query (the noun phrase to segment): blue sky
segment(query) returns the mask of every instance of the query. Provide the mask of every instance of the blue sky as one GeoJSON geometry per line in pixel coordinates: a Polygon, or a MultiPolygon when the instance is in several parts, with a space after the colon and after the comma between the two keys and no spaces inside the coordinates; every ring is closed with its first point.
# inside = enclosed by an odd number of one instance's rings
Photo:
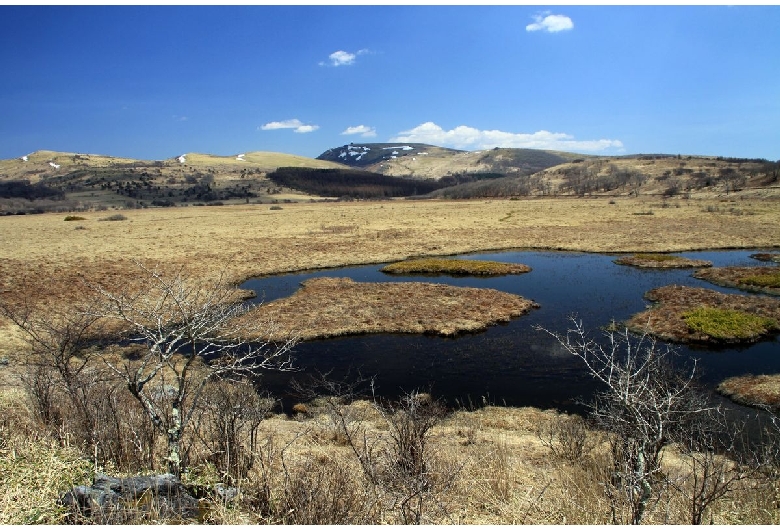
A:
{"type": "Polygon", "coordinates": [[[0,158],[13,158],[41,149],[163,160],[189,151],[226,155],[252,151],[275,151],[315,157],[327,149],[352,142],[422,142],[468,150],[496,147],[531,147],[597,154],[672,153],[780,159],[780,6],[559,6],[166,6],[0,6],[0,158]]]}

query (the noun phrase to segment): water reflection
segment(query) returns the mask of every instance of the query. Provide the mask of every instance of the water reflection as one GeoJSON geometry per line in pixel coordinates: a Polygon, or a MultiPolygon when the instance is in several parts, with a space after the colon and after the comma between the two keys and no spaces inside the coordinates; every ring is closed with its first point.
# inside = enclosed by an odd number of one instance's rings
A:
{"type": "MultiPolygon", "coordinates": [[[[648,290],[670,284],[705,287],[723,292],[746,294],[693,278],[691,269],[656,270],[638,269],[614,264],[615,255],[557,252],[503,252],[459,256],[464,259],[483,259],[527,264],[534,270],[527,274],[489,278],[430,276],[423,277],[386,275],[380,272],[382,265],[363,266],[254,279],[240,286],[258,292],[257,302],[291,295],[304,280],[315,277],[345,277],[364,282],[397,282],[420,281],[472,287],[486,287],[517,294],[538,302],[542,307],[509,323],[491,327],[485,332],[450,338],[395,334],[366,335],[307,342],[296,346],[295,355],[300,374],[331,371],[331,377],[338,378],[358,371],[365,376],[375,375],[378,393],[393,397],[404,391],[431,386],[434,394],[452,402],[492,403],[519,406],[553,407],[571,411],[580,410],[576,400],[590,398],[595,387],[579,361],[566,353],[552,336],[535,328],[539,326],[557,333],[566,333],[571,315],[576,315],[594,336],[613,321],[621,322],[648,306],[642,295],[648,290]]],[[[720,349],[715,351],[677,346],[683,359],[697,358],[702,380],[712,386],[727,376],[749,373],[780,373],[780,342],[776,339],[747,347],[720,349]]],[[[687,258],[710,260],[716,266],[765,266],[749,257],[756,250],[681,252],[687,258]]],[[[280,395],[288,390],[289,374],[269,374],[264,376],[265,386],[280,395]]]]}

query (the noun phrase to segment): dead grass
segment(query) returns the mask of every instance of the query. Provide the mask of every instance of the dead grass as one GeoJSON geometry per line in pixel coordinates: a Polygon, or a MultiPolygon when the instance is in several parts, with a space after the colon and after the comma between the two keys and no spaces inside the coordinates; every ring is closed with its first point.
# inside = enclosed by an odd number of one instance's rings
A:
{"type": "Polygon", "coordinates": [[[393,274],[439,274],[462,275],[489,276],[526,273],[532,269],[526,265],[480,260],[470,260],[435,258],[426,258],[405,261],[391,264],[381,268],[382,272],[393,274]]]}
{"type": "Polygon", "coordinates": [[[250,313],[249,317],[274,322],[282,336],[292,334],[306,340],[352,334],[375,333],[424,333],[451,336],[458,333],[484,330],[488,326],[525,314],[538,305],[519,296],[491,289],[463,288],[427,283],[359,283],[347,278],[315,278],[303,282],[301,289],[290,297],[259,306],[250,313]]]}
{"type": "MultiPolygon", "coordinates": [[[[432,429],[427,443],[430,488],[424,492],[426,503],[422,521],[431,524],[609,524],[611,507],[602,485],[609,480],[609,448],[601,432],[587,431],[592,448],[579,462],[560,458],[540,441],[538,428],[548,422],[568,419],[556,412],[527,408],[485,407],[476,411],[456,411],[432,429]]],[[[208,497],[202,504],[201,523],[212,524],[304,523],[329,524],[396,524],[402,521],[400,503],[404,494],[389,483],[370,484],[348,443],[333,434],[333,423],[326,409],[313,402],[306,417],[277,415],[264,419],[256,433],[256,465],[237,485],[240,493],[234,503],[208,497]]],[[[91,484],[93,470],[90,461],[73,448],[61,448],[31,424],[29,418],[21,422],[5,421],[0,424],[14,427],[14,437],[3,431],[0,485],[0,520],[4,523],[62,523],[64,514],[55,506],[58,495],[76,484],[91,484]]],[[[776,524],[772,483],[750,484],[729,495],[713,507],[712,520],[719,524],[740,523],[776,524]]],[[[688,522],[686,494],[689,485],[682,479],[688,460],[672,447],[665,449],[664,473],[680,488],[669,488],[649,507],[644,520],[651,524],[679,524],[688,522]]],[[[343,406],[354,436],[373,450],[374,463],[384,462],[390,437],[387,425],[370,402],[358,401],[343,406]]],[[[186,479],[208,491],[222,479],[205,463],[193,465],[186,479]]],[[[20,396],[3,395],[5,404],[18,408],[20,396]]],[[[24,410],[12,408],[11,420],[24,410]]],[[[193,453],[196,462],[208,455],[193,453]]],[[[3,408],[5,419],[10,409],[3,408]]]]}
{"type": "Polygon", "coordinates": [[[754,375],[751,374],[742,376],[732,377],[725,380],[718,385],[717,390],[722,394],[739,403],[750,406],[766,406],[775,409],[780,409],[780,374],[762,375],[754,375]]]}
{"type": "Polygon", "coordinates": [[[767,262],[773,262],[780,263],[780,253],[757,253],[750,256],[750,257],[757,260],[767,262]]]}
{"type": "Polygon", "coordinates": [[[656,303],[652,308],[637,314],[630,318],[627,324],[630,329],[639,333],[647,332],[663,340],[684,343],[726,343],[755,342],[777,331],[780,320],[780,300],[764,297],[724,294],[708,289],[669,285],[649,291],[644,297],[656,303]],[[708,334],[705,328],[689,325],[685,315],[703,308],[734,311],[771,320],[772,324],[754,329],[747,333],[744,328],[727,330],[723,327],[716,333],[708,334]]]}
{"type": "Polygon", "coordinates": [[[640,268],[682,268],[711,267],[712,263],[705,260],[697,260],[666,254],[657,254],[641,253],[630,256],[625,256],[614,260],[616,264],[633,266],[640,268]]]}
{"type": "Polygon", "coordinates": [[[32,413],[21,392],[4,390],[0,395],[0,524],[62,524],[66,513],[55,504],[60,494],[76,485],[91,480],[91,463],[74,447],[61,445],[50,438],[42,427],[34,422],[32,413]]]}

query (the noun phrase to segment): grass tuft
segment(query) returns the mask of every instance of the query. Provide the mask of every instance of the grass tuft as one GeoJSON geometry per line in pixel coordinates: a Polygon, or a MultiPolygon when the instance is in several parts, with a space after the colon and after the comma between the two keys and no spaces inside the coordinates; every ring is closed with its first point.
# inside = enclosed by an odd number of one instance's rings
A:
{"type": "Polygon", "coordinates": [[[100,221],[122,221],[127,219],[126,215],[120,214],[114,214],[109,216],[98,219],[100,221]]]}
{"type": "Polygon", "coordinates": [[[778,323],[773,319],[752,314],[737,310],[706,307],[701,307],[683,313],[683,318],[691,330],[719,340],[748,339],[765,334],[778,329],[778,323]]]}
{"type": "Polygon", "coordinates": [[[679,258],[675,256],[666,254],[657,254],[643,253],[641,254],[635,254],[633,257],[636,259],[652,261],[663,262],[672,261],[679,258]]]}
{"type": "Polygon", "coordinates": [[[657,253],[639,253],[631,256],[626,256],[618,258],[615,263],[621,265],[627,265],[642,268],[678,268],[709,267],[713,265],[710,261],[689,259],[684,257],[669,254],[657,253]]]}
{"type": "Polygon", "coordinates": [[[738,376],[729,378],[721,382],[717,387],[717,391],[738,403],[750,406],[770,407],[776,409],[780,408],[780,374],[758,375],[750,375],[738,376]]]}
{"type": "Polygon", "coordinates": [[[439,274],[488,276],[493,275],[518,274],[531,271],[530,267],[525,265],[490,261],[435,258],[427,258],[425,259],[408,260],[388,265],[381,269],[384,273],[397,274],[439,274]]]}
{"type": "Polygon", "coordinates": [[[758,287],[771,288],[780,288],[780,270],[770,273],[765,273],[748,276],[742,279],[742,283],[758,287]]]}

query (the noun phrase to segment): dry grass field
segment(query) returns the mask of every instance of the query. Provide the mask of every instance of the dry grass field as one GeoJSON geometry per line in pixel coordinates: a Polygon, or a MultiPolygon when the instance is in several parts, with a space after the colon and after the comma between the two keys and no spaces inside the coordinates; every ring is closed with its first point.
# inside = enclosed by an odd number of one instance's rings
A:
{"type": "MultiPolygon", "coordinates": [[[[273,209],[265,205],[124,210],[124,219],[108,220],[109,212],[79,212],[84,220],[66,221],[63,214],[0,217],[0,297],[49,304],[66,303],[83,289],[82,279],[120,287],[137,281],[136,260],[169,268],[181,267],[199,278],[215,278],[223,273],[235,284],[253,276],[318,268],[395,261],[409,258],[509,249],[552,249],[601,252],[677,252],[695,249],[742,248],[780,248],[780,202],[749,200],[731,202],[670,199],[547,199],[462,201],[403,201],[287,204],[273,209]]],[[[461,523],[608,524],[610,507],[597,477],[609,452],[599,433],[588,432],[586,446],[576,461],[567,460],[539,438],[543,426],[561,419],[555,412],[489,407],[472,412],[462,411],[449,416],[430,431],[432,484],[419,496],[424,522],[461,523]]],[[[335,429],[333,410],[313,406],[298,418],[277,416],[264,420],[256,433],[258,462],[241,484],[252,492],[269,491],[280,505],[290,507],[283,519],[274,519],[258,508],[215,506],[205,523],[303,522],[305,508],[317,508],[309,515],[369,513],[356,503],[373,501],[378,519],[344,521],[402,523],[399,487],[383,483],[381,492],[365,480],[352,450],[335,429]],[[323,496],[304,502],[294,493],[321,492],[323,496]]],[[[57,494],[74,483],[85,484],[99,463],[90,461],[92,448],[67,445],[35,424],[29,402],[14,387],[25,367],[24,348],[17,331],[5,321],[0,329],[0,357],[8,362],[0,368],[0,471],[0,523],[63,522],[54,502],[57,494]],[[36,495],[21,495],[32,487],[36,495]]],[[[712,522],[724,524],[745,522],[777,524],[777,482],[754,487],[747,481],[711,508],[712,522]]],[[[687,493],[691,486],[691,461],[670,448],[664,466],[679,488],[667,490],[646,514],[647,523],[687,523],[687,493]]],[[[391,444],[388,424],[363,404],[345,413],[381,456],[391,444]]],[[[207,447],[194,448],[192,479],[208,485],[221,480],[210,467],[207,447]]],[[[121,474],[123,469],[100,469],[121,474]]]]}
{"type": "MultiPolygon", "coordinates": [[[[674,252],[696,249],[739,248],[770,248],[780,246],[780,203],[773,201],[739,201],[739,215],[710,207],[722,202],[687,200],[531,199],[527,200],[437,201],[401,201],[337,203],[297,203],[274,207],[262,205],[144,209],[124,211],[125,220],[107,221],[107,212],[83,212],[84,220],[66,221],[63,213],[0,217],[0,288],[4,297],[61,299],[80,289],[80,277],[122,285],[136,277],[135,260],[174,267],[183,265],[189,273],[203,278],[225,273],[234,284],[254,276],[309,269],[395,261],[409,258],[506,249],[549,249],[608,252],[674,252]],[[42,279],[49,279],[54,293],[43,287],[42,279]]],[[[1,335],[7,338],[12,328],[5,326],[1,335]]]]}

